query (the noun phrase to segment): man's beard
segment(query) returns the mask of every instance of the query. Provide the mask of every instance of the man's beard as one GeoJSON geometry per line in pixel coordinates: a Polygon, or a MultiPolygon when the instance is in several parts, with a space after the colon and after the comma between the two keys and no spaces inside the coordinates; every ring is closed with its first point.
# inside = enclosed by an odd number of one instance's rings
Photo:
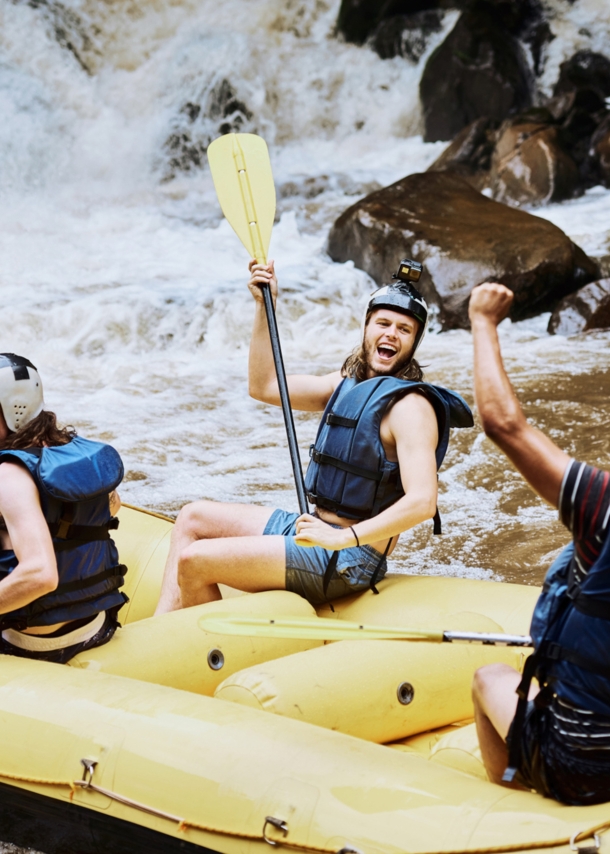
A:
{"type": "Polygon", "coordinates": [[[376,347],[372,344],[368,344],[364,342],[363,346],[365,361],[368,369],[372,371],[377,376],[398,376],[407,367],[412,360],[413,356],[412,351],[395,362],[392,366],[388,366],[387,370],[379,370],[371,367],[372,355],[376,351],[376,347]]]}

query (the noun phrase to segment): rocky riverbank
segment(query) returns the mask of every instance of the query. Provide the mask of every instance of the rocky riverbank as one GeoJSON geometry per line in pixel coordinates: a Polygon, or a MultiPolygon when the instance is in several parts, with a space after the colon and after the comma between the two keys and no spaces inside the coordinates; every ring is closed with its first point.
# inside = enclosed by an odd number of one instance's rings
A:
{"type": "MultiPolygon", "coordinates": [[[[492,278],[515,290],[514,320],[555,309],[549,332],[606,327],[610,322],[603,298],[608,284],[593,284],[603,276],[604,259],[590,257],[547,222],[523,211],[580,196],[593,186],[610,186],[610,57],[589,49],[579,50],[560,64],[556,79],[543,88],[541,78],[545,49],[554,38],[552,10],[540,0],[463,0],[455,25],[426,61],[419,85],[426,140],[452,140],[425,175],[412,175],[359,201],[337,218],[329,237],[329,253],[335,261],[351,260],[379,282],[384,281],[397,255],[409,255],[424,264],[423,293],[438,308],[442,328],[467,327],[466,303],[473,284],[492,278]]],[[[343,0],[336,29],[348,40],[366,44],[385,58],[411,55],[407,49],[418,32],[421,44],[440,24],[446,3],[439,0],[399,0],[381,5],[360,0],[343,0]]]]}

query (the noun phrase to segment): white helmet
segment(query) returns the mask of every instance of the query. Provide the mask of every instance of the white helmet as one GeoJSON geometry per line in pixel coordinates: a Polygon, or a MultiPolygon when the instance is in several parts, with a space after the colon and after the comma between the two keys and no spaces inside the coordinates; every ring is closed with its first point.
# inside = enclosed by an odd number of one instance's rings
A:
{"type": "Polygon", "coordinates": [[[0,358],[0,406],[9,431],[15,432],[23,427],[41,413],[44,405],[42,383],[36,368],[28,359],[11,353],[1,353],[0,358]]]}

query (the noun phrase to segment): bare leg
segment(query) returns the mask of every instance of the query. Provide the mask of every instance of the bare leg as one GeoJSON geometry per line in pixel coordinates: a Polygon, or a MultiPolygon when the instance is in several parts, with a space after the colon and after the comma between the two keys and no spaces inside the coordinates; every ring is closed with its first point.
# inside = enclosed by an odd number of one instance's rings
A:
{"type": "MultiPolygon", "coordinates": [[[[481,668],[475,674],[473,685],[473,697],[476,727],[482,756],[489,778],[492,782],[516,789],[523,789],[519,783],[502,783],[502,776],[508,764],[508,751],[505,740],[515,714],[518,699],[516,691],[522,676],[513,668],[504,664],[492,664],[481,668]]],[[[528,699],[532,699],[539,692],[537,686],[532,686],[528,699]]]]}
{"type": "Polygon", "coordinates": [[[255,592],[274,589],[285,589],[285,538],[281,536],[203,539],[191,545],[180,554],[178,565],[178,580],[181,592],[183,608],[220,599],[218,582],[249,592],[255,592]]]}
{"type": "Polygon", "coordinates": [[[179,555],[196,541],[212,538],[255,536],[261,536],[274,509],[254,505],[223,503],[208,501],[198,501],[187,505],[180,511],[172,533],[170,547],[164,575],[160,598],[155,613],[161,614],[183,607],[177,577],[179,555]]]}

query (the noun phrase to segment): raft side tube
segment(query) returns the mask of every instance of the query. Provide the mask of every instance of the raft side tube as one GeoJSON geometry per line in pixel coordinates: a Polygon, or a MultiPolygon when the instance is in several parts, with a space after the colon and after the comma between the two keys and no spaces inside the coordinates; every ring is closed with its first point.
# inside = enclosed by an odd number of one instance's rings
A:
{"type": "MultiPolygon", "coordinates": [[[[185,819],[184,825],[87,790],[78,789],[71,800],[69,788],[15,780],[10,788],[32,791],[46,798],[153,830],[162,838],[185,841],[222,854],[262,854],[269,849],[262,836],[267,815],[287,823],[285,842],[307,851],[314,848],[330,854],[347,845],[369,854],[387,854],[459,851],[479,844],[523,845],[523,850],[542,841],[567,837],[607,818],[607,806],[566,808],[529,792],[512,792],[426,760],[301,722],[265,714],[235,704],[107,674],[93,673],[46,663],[4,657],[0,665],[0,773],[59,782],[80,779],[83,749],[97,762],[93,782],[152,809],[185,819]]],[[[8,807],[0,802],[0,826],[7,827],[8,807]]],[[[282,842],[282,832],[266,827],[272,839],[282,842]]]]}
{"type": "Polygon", "coordinates": [[[211,696],[216,688],[227,676],[250,666],[296,652],[310,649],[323,644],[322,640],[288,640],[280,638],[253,638],[211,634],[202,630],[198,624],[202,615],[227,613],[254,616],[316,617],[314,609],[305,599],[286,591],[269,591],[231,599],[229,603],[222,600],[134,622],[119,629],[108,644],[81,652],[68,663],[71,667],[123,676],[211,696]]]}

